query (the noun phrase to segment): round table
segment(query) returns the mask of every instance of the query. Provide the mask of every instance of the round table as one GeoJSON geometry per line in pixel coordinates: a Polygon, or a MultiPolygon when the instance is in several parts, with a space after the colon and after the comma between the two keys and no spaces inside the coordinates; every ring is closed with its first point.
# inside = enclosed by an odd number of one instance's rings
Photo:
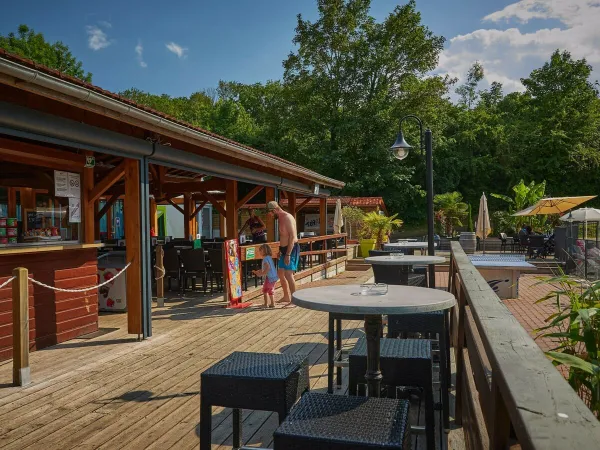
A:
{"type": "MultiPolygon", "coordinates": [[[[427,256],[405,255],[401,258],[389,256],[366,257],[365,261],[373,266],[373,270],[376,282],[391,284],[409,285],[409,275],[412,271],[412,266],[417,265],[429,265],[431,271],[433,269],[432,265],[445,263],[445,257],[427,256]]],[[[422,282],[418,281],[419,285],[422,282]]]]}
{"type": "MultiPolygon", "coordinates": [[[[408,251],[409,254],[413,254],[415,249],[424,250],[428,249],[428,242],[416,241],[418,242],[406,242],[388,243],[384,244],[384,250],[400,250],[404,249],[408,251]]],[[[437,248],[437,243],[434,243],[434,248],[437,248]]]]}
{"type": "Polygon", "coordinates": [[[376,265],[406,265],[404,266],[422,265],[441,264],[445,262],[445,257],[431,256],[405,255],[404,257],[399,258],[390,256],[382,256],[368,257],[364,260],[369,264],[376,265]]]}
{"type": "Polygon", "coordinates": [[[382,325],[382,315],[395,315],[430,312],[448,309],[455,305],[456,301],[453,295],[445,291],[418,287],[395,285],[389,285],[387,295],[360,295],[361,285],[337,285],[311,288],[299,290],[292,294],[292,301],[295,305],[308,309],[333,313],[349,314],[364,318],[367,343],[367,371],[365,376],[368,388],[368,395],[378,397],[380,393],[382,375],[380,369],[380,333],[382,325]]]}

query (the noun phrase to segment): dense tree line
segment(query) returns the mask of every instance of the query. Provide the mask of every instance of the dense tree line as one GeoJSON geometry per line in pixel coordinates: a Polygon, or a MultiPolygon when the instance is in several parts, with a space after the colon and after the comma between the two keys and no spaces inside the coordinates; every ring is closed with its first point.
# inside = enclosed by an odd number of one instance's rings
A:
{"type": "MultiPolygon", "coordinates": [[[[369,15],[371,0],[318,0],[319,18],[312,23],[299,15],[294,39],[295,49],[283,63],[283,79],[249,85],[233,81],[222,81],[216,89],[202,90],[187,97],[149,94],[133,88],[120,93],[134,100],[201,127],[282,157],[346,182],[345,194],[361,196],[383,195],[389,211],[399,213],[405,222],[421,222],[425,215],[425,163],[417,149],[404,161],[395,161],[388,150],[398,130],[398,119],[407,114],[417,114],[434,133],[435,193],[458,192],[476,210],[481,192],[507,194],[520,180],[540,182],[546,179],[546,194],[555,196],[597,194],[600,190],[600,180],[597,174],[600,163],[600,102],[597,88],[590,80],[592,68],[586,61],[573,59],[567,50],[558,50],[549,56],[548,62],[522,80],[525,91],[504,94],[502,84],[494,83],[486,90],[478,88],[486,68],[475,62],[461,87],[450,77],[431,76],[444,45],[444,38],[433,34],[422,22],[414,1],[396,8],[380,23],[369,15]]],[[[418,148],[419,138],[415,124],[406,123],[405,138],[418,148]]],[[[489,196],[491,209],[506,209],[506,203],[489,196]]],[[[76,76],[85,77],[80,65],[75,61],[76,76]]],[[[0,46],[5,46],[6,38],[0,37],[0,46]]]]}

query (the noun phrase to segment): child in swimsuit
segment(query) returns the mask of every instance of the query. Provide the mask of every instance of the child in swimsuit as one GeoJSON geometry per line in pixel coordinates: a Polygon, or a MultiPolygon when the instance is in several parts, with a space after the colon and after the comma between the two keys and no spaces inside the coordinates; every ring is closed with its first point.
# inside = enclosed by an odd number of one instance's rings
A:
{"type": "Polygon", "coordinates": [[[262,291],[264,296],[264,307],[274,308],[274,291],[275,285],[279,279],[277,273],[274,262],[272,258],[272,252],[271,247],[267,244],[262,244],[259,248],[259,253],[263,261],[261,270],[254,270],[253,273],[258,276],[265,277],[262,291]]]}

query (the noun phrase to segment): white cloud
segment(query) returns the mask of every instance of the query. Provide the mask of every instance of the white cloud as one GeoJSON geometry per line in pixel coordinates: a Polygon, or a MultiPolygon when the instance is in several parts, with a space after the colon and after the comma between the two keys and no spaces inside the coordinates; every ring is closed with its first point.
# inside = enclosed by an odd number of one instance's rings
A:
{"type": "Polygon", "coordinates": [[[506,92],[524,90],[519,78],[527,77],[532,70],[539,67],[548,60],[553,51],[557,49],[570,51],[574,58],[584,58],[597,69],[593,77],[600,77],[600,6],[599,0],[519,0],[484,17],[482,22],[491,24],[490,28],[481,28],[470,33],[453,37],[441,56],[436,73],[447,74],[463,80],[469,67],[477,60],[482,64],[486,73],[482,88],[494,81],[503,83],[506,92]],[[530,31],[522,31],[522,26],[533,20],[553,20],[553,26],[530,31]],[[508,24],[513,26],[507,29],[493,29],[493,25],[508,24]]]}
{"type": "Polygon", "coordinates": [[[140,40],[138,43],[135,48],[136,57],[140,67],[145,68],[147,67],[147,63],[143,60],[143,46],[140,40]]]}
{"type": "Polygon", "coordinates": [[[104,28],[112,28],[112,24],[110,22],[106,21],[99,21],[98,24],[102,26],[104,28]]]}
{"type": "Polygon", "coordinates": [[[178,58],[183,59],[187,57],[187,55],[188,49],[183,47],[182,47],[174,42],[170,42],[166,44],[166,48],[177,56],[178,58]]]}
{"type": "Polygon", "coordinates": [[[89,48],[95,51],[100,50],[109,46],[114,42],[108,39],[107,35],[99,26],[93,25],[88,25],[86,29],[88,36],[88,44],[89,48]]]}

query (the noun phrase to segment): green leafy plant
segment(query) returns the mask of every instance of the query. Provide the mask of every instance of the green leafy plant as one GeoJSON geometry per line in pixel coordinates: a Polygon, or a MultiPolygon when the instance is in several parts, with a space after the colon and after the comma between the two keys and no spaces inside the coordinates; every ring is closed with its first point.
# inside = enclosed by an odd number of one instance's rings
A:
{"type": "Polygon", "coordinates": [[[365,215],[364,211],[359,208],[350,206],[346,206],[342,208],[342,212],[344,219],[345,224],[347,225],[348,235],[349,239],[353,239],[355,233],[358,234],[363,224],[364,217],[365,215]]]}
{"type": "Polygon", "coordinates": [[[579,394],[590,409],[600,420],[600,363],[598,351],[600,344],[600,290],[600,281],[590,283],[578,281],[565,275],[561,270],[558,276],[545,279],[540,282],[551,284],[554,288],[551,292],[536,302],[552,302],[555,306],[557,311],[546,319],[547,325],[537,330],[538,334],[536,338],[550,338],[557,343],[556,347],[546,353],[557,366],[563,365],[568,368],[568,382],[579,394]]]}
{"type": "Polygon", "coordinates": [[[472,215],[472,209],[471,204],[468,204],[468,231],[470,232],[474,232],[473,222],[472,215]]]}
{"type": "Polygon", "coordinates": [[[381,215],[376,212],[370,212],[364,216],[363,223],[364,237],[367,238],[375,239],[376,243],[376,248],[381,248],[382,244],[392,230],[399,227],[403,224],[402,220],[396,218],[397,214],[390,216],[381,215]]]}
{"type": "Polygon", "coordinates": [[[512,187],[514,194],[514,198],[500,194],[492,193],[491,196],[509,203],[509,213],[513,220],[514,229],[518,230],[525,224],[529,224],[534,228],[541,228],[546,221],[546,216],[525,216],[515,217],[511,215],[516,212],[531,206],[544,197],[546,186],[546,181],[537,184],[532,180],[529,184],[525,184],[524,180],[520,180],[520,182],[512,187]]]}
{"type": "Polygon", "coordinates": [[[468,214],[469,207],[463,200],[462,194],[455,191],[436,195],[434,198],[434,205],[436,209],[436,213],[441,217],[445,225],[445,234],[450,237],[453,236],[455,227],[463,225],[462,221],[468,214]]]}

